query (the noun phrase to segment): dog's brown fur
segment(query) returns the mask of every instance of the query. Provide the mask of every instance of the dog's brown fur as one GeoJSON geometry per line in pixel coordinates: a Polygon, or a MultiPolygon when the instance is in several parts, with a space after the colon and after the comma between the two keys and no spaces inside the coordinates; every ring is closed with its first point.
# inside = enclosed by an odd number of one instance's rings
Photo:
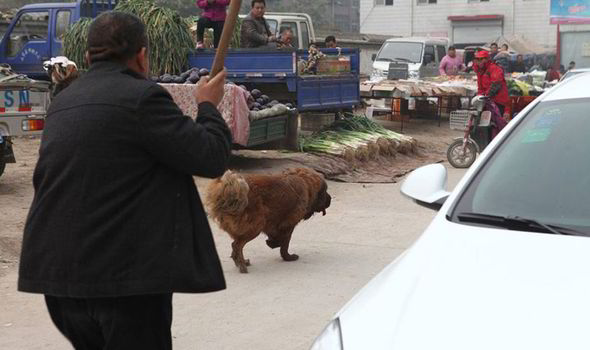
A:
{"type": "Polygon", "coordinates": [[[293,261],[298,259],[297,255],[288,253],[290,241],[294,228],[300,221],[308,219],[317,212],[322,212],[325,216],[325,210],[330,206],[331,198],[327,191],[327,184],[321,175],[313,170],[303,168],[287,169],[282,174],[272,175],[242,175],[229,171],[225,173],[223,177],[215,180],[209,185],[207,199],[210,214],[233,239],[231,256],[241,273],[248,273],[247,266],[251,264],[243,255],[243,246],[263,232],[268,236],[266,243],[272,249],[280,247],[281,257],[286,261],[293,261]]]}

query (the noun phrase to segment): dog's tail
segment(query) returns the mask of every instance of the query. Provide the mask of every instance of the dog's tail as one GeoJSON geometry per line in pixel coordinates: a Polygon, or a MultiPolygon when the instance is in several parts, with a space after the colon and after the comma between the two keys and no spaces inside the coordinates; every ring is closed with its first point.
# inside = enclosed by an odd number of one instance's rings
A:
{"type": "Polygon", "coordinates": [[[249,186],[244,177],[231,171],[227,171],[222,177],[215,180],[209,185],[206,201],[210,212],[214,219],[218,219],[224,215],[239,215],[245,210],[248,205],[248,200],[249,186]]]}

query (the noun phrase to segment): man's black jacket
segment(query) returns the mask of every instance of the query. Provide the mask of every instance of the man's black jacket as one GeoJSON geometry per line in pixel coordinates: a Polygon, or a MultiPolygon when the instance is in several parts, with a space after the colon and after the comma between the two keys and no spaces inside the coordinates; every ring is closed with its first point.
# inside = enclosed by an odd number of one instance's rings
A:
{"type": "Polygon", "coordinates": [[[206,292],[225,289],[225,282],[209,225],[192,176],[219,177],[226,170],[231,150],[231,133],[216,108],[210,103],[200,103],[196,122],[182,113],[165,89],[116,63],[100,62],[92,65],[89,71],[57,96],[48,112],[38,161],[33,180],[35,193],[25,227],[18,285],[20,291],[59,296],[88,298],[178,292],[206,292]]]}

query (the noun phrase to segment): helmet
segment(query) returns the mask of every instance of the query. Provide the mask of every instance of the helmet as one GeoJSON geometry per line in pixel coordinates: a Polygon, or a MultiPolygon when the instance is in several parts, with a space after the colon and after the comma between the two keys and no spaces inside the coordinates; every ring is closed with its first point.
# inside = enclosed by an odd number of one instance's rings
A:
{"type": "Polygon", "coordinates": [[[481,50],[475,53],[475,58],[489,58],[489,52],[485,50],[481,50]]]}

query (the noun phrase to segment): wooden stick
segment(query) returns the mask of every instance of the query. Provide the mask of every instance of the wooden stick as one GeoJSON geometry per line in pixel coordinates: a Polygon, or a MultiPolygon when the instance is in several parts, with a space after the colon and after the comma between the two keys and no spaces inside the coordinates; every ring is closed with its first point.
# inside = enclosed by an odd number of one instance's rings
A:
{"type": "Polygon", "coordinates": [[[217,74],[223,70],[225,57],[230,43],[238,16],[241,5],[241,0],[231,0],[229,7],[229,11],[226,17],[222,33],[213,64],[211,69],[210,76],[212,79],[217,74]]]}

